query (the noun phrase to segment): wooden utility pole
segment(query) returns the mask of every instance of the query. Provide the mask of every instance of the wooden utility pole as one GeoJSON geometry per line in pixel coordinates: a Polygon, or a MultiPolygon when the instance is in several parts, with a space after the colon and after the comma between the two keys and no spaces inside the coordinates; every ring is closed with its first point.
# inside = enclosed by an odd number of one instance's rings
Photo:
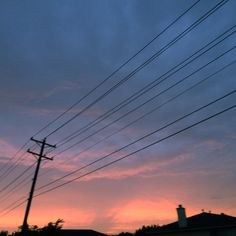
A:
{"type": "Polygon", "coordinates": [[[55,145],[51,145],[47,143],[46,144],[46,139],[45,137],[42,141],[32,138],[30,139],[36,143],[36,144],[40,145],[40,153],[36,153],[28,149],[28,152],[32,154],[38,158],[37,160],[37,164],[34,175],[28,200],[25,213],[24,219],[22,227],[22,232],[24,232],[28,229],[28,225],[27,221],[31,205],[35,188],[36,183],[40,166],[42,159],[53,160],[52,158],[47,157],[44,153],[44,151],[45,147],[49,147],[56,148],[56,146],[55,145]]]}

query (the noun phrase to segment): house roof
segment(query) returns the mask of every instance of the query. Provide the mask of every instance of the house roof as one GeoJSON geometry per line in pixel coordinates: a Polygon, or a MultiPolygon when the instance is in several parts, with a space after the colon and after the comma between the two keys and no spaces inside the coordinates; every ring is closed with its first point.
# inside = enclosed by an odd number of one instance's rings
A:
{"type": "MultiPolygon", "coordinates": [[[[203,212],[203,213],[198,214],[187,218],[187,228],[193,228],[208,227],[212,227],[227,226],[236,225],[236,217],[231,216],[221,213],[223,214],[216,214],[203,212]]],[[[166,230],[179,229],[179,227],[178,222],[173,222],[175,223],[168,224],[161,227],[162,230],[166,230]]]]}
{"type": "Polygon", "coordinates": [[[60,236],[106,236],[105,234],[92,230],[86,229],[62,229],[60,232],[60,236]]]}
{"type": "Polygon", "coordinates": [[[156,235],[158,232],[158,235],[164,235],[172,233],[187,232],[203,231],[208,230],[212,232],[216,230],[227,229],[225,228],[232,229],[236,229],[236,217],[231,216],[221,213],[223,214],[215,214],[203,212],[203,213],[198,214],[187,218],[187,227],[180,228],[178,222],[174,222],[163,226],[158,228],[159,229],[155,232],[147,232],[146,236],[147,235],[156,235]]]}

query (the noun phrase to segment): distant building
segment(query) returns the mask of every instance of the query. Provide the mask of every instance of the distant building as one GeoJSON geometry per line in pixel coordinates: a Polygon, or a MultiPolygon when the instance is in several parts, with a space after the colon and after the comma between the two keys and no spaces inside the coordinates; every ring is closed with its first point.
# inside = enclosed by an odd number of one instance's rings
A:
{"type": "Polygon", "coordinates": [[[72,229],[63,229],[61,230],[59,235],[62,236],[105,236],[107,235],[93,230],[92,230],[72,229]]]}
{"type": "Polygon", "coordinates": [[[154,236],[236,236],[236,217],[231,216],[223,214],[215,214],[204,212],[190,217],[186,217],[185,208],[183,208],[181,204],[177,209],[178,221],[165,225],[161,227],[154,233],[148,233],[145,235],[154,236]]]}

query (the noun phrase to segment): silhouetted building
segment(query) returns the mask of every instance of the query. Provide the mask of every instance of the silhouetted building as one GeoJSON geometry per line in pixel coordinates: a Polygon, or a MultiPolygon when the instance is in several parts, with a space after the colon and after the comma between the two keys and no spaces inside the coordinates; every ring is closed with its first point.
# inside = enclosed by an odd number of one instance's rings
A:
{"type": "Polygon", "coordinates": [[[183,208],[181,204],[177,209],[178,221],[165,225],[161,227],[154,233],[148,233],[145,235],[154,236],[236,236],[236,217],[231,216],[223,214],[215,214],[204,212],[190,217],[186,217],[185,208],[183,208]]]}

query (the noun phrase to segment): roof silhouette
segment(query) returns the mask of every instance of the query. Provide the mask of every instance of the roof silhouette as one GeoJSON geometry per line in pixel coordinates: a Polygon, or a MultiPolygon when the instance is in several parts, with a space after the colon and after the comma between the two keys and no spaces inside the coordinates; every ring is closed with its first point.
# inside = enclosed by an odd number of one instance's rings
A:
{"type": "Polygon", "coordinates": [[[62,236],[105,236],[107,235],[93,230],[87,229],[63,229],[61,230],[59,235],[62,236]]]}
{"type": "MultiPolygon", "coordinates": [[[[185,228],[191,228],[208,227],[212,227],[227,226],[236,225],[236,217],[231,216],[221,213],[223,214],[216,214],[203,212],[203,213],[198,214],[187,218],[187,227],[185,228]]],[[[178,222],[174,222],[163,226],[159,229],[165,229],[170,230],[175,229],[179,229],[179,227],[178,222]]]]}
{"type": "Polygon", "coordinates": [[[198,214],[187,218],[187,227],[179,227],[178,221],[159,227],[155,232],[151,231],[143,233],[142,235],[150,236],[163,235],[176,235],[176,233],[179,235],[192,235],[190,234],[195,231],[196,235],[202,235],[202,232],[206,232],[211,233],[208,235],[218,235],[218,233],[226,232],[226,233],[230,232],[231,234],[228,235],[235,235],[231,232],[235,232],[236,228],[236,217],[231,216],[221,213],[223,214],[216,214],[203,212],[203,213],[198,214]]]}

